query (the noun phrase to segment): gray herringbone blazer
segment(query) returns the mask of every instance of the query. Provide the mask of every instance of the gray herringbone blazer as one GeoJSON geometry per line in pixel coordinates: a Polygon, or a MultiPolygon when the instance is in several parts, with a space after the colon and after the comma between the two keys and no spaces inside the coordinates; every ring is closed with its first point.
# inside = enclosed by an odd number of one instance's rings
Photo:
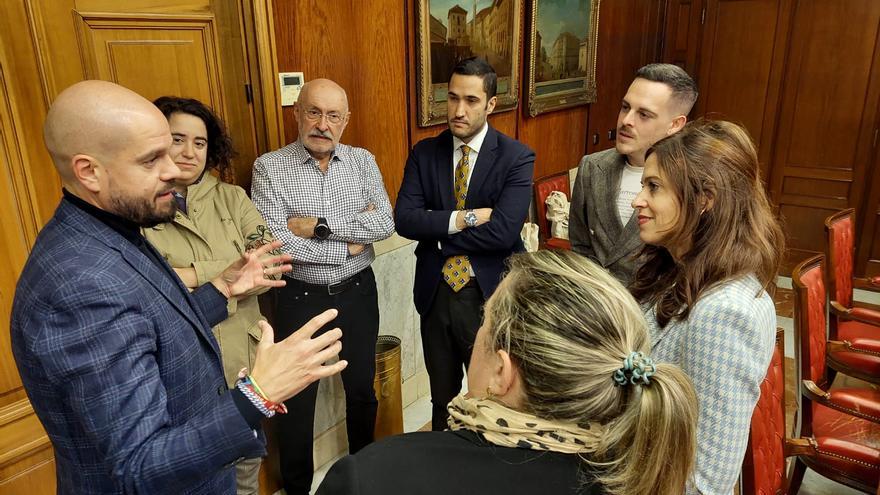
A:
{"type": "Polygon", "coordinates": [[[636,257],[643,245],[639,237],[638,223],[634,214],[625,225],[621,224],[616,203],[622,172],[626,164],[626,158],[614,148],[584,156],[580,163],[572,194],[569,223],[569,237],[574,251],[588,257],[605,268],[626,286],[630,284],[639,265],[636,257]]]}

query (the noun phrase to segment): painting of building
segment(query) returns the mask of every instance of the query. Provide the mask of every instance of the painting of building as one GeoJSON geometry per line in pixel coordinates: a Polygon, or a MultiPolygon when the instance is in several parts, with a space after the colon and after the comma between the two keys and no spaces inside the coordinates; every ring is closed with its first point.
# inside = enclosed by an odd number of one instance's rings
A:
{"type": "Polygon", "coordinates": [[[529,28],[531,41],[530,46],[528,80],[528,115],[535,116],[545,112],[591,103],[596,97],[595,63],[597,50],[598,16],[599,0],[531,0],[532,12],[529,28]]]}
{"type": "Polygon", "coordinates": [[[432,44],[442,44],[446,42],[447,36],[447,29],[445,25],[438,19],[432,15],[430,18],[430,40],[432,44]]]}
{"type": "Polygon", "coordinates": [[[468,44],[468,34],[466,18],[468,12],[457,4],[448,10],[447,17],[448,24],[447,27],[447,40],[450,45],[459,46],[468,44]]]}
{"type": "MultiPolygon", "coordinates": [[[[436,53],[439,61],[447,62],[453,60],[453,64],[459,60],[472,56],[480,56],[487,60],[495,69],[499,77],[509,76],[512,71],[511,55],[513,48],[511,34],[514,30],[514,0],[430,0],[430,26],[432,42],[440,38],[434,34],[445,33],[445,47],[432,47],[432,53],[436,53]],[[446,19],[445,25],[440,19],[446,19]]],[[[431,70],[439,79],[432,82],[447,82],[452,67],[431,70]]]]}
{"type": "Polygon", "coordinates": [[[536,67],[549,66],[550,70],[537,70],[536,82],[582,77],[587,73],[587,63],[588,53],[587,44],[589,36],[589,22],[582,21],[589,16],[589,8],[583,0],[540,0],[540,15],[537,20],[537,37],[540,41],[540,60],[536,60],[536,67]]]}
{"type": "Polygon", "coordinates": [[[549,63],[552,70],[551,75],[553,79],[562,79],[578,75],[579,48],[581,41],[574,35],[568,32],[564,32],[557,37],[552,47],[549,63]]]}
{"type": "MultiPolygon", "coordinates": [[[[448,82],[453,68],[460,60],[474,56],[482,57],[492,65],[498,75],[498,91],[500,108],[496,106],[496,111],[514,106],[516,101],[516,85],[521,34],[521,2],[517,0],[419,0],[421,26],[419,35],[422,42],[421,50],[430,51],[430,63],[427,71],[430,75],[430,101],[437,103],[445,102],[448,82]]],[[[432,115],[438,112],[432,109],[432,115]]]]}

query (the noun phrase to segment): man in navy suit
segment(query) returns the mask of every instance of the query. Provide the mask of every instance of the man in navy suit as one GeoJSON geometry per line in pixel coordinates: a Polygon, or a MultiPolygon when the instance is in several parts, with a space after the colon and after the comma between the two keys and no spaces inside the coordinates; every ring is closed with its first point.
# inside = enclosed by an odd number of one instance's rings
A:
{"type": "Polygon", "coordinates": [[[321,364],[339,353],[339,329],[311,339],[312,333],[336,316],[333,309],[318,316],[289,338],[274,345],[272,328],[265,324],[253,371],[232,390],[226,388],[219,348],[210,328],[227,317],[227,300],[248,295],[259,287],[284,285],[270,277],[289,270],[289,256],[271,256],[281,243],[267,244],[243,256],[212,281],[190,293],[168,265],[140,233],[140,227],[171,220],[177,206],[170,192],[179,170],[169,156],[172,139],[166,119],[150,102],[122,87],[104,81],[84,81],[62,91],[49,110],[44,129],[46,145],[64,185],[64,198],[38,237],[18,282],[11,319],[12,350],[26,391],[54,446],[58,494],[107,494],[138,493],[235,494],[234,462],[265,454],[259,421],[277,410],[275,403],[289,398],[315,380],[340,371],[347,363],[321,364]],[[256,394],[251,379],[261,386],[256,394]]]}
{"type": "Polygon", "coordinates": [[[508,255],[525,249],[519,235],[529,210],[535,154],[528,147],[500,133],[488,125],[487,116],[495,109],[497,80],[496,72],[485,60],[474,57],[460,62],[454,69],[448,87],[447,111],[448,129],[437,136],[417,143],[408,158],[395,209],[395,224],[399,235],[419,241],[416,251],[417,261],[414,288],[414,301],[421,318],[421,334],[433,405],[432,428],[439,431],[446,428],[448,402],[459,393],[463,374],[462,365],[468,365],[475,336],[482,318],[482,306],[498,285],[508,255]]]}

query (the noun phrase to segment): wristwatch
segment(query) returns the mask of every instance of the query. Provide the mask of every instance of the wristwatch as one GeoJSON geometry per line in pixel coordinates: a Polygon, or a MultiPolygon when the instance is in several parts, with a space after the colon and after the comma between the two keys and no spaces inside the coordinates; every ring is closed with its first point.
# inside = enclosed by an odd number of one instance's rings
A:
{"type": "Polygon", "coordinates": [[[464,217],[464,221],[467,227],[475,227],[477,223],[477,216],[474,210],[467,210],[464,217]]]}
{"type": "Polygon", "coordinates": [[[317,218],[317,223],[314,228],[314,235],[317,239],[322,240],[326,240],[330,235],[332,233],[330,229],[326,219],[321,217],[317,218]]]}

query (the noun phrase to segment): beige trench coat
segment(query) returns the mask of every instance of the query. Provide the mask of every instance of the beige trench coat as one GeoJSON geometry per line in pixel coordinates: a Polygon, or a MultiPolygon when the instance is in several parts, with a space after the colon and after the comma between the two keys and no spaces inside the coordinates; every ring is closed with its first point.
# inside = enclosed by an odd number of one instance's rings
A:
{"type": "MultiPolygon", "coordinates": [[[[173,268],[190,267],[195,269],[199,285],[205,284],[238,258],[246,250],[274,240],[258,211],[241,187],[221,182],[211,174],[205,173],[201,181],[188,187],[187,196],[187,214],[178,211],[173,221],[144,229],[143,233],[173,268]]],[[[262,333],[257,323],[263,319],[256,295],[238,301],[232,300],[228,303],[229,318],[213,328],[213,333],[220,346],[226,379],[230,388],[235,384],[239,370],[244,367],[252,368],[257,344],[262,333]]]]}

